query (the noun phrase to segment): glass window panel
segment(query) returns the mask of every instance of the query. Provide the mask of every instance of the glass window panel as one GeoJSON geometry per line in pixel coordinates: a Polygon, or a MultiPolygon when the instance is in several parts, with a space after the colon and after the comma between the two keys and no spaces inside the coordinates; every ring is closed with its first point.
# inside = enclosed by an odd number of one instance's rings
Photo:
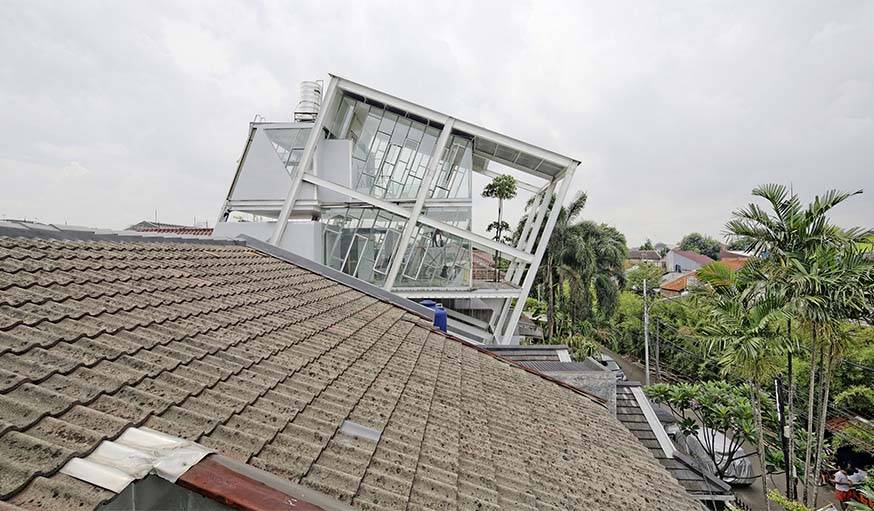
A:
{"type": "Polygon", "coordinates": [[[391,112],[385,112],[379,127],[379,131],[385,134],[391,135],[394,130],[396,124],[399,116],[391,112]]]}

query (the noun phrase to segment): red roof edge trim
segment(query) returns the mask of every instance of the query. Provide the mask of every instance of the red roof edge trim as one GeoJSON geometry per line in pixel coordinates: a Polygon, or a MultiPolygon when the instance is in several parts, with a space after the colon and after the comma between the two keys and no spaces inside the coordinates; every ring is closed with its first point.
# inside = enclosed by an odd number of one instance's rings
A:
{"type": "Polygon", "coordinates": [[[263,483],[235,471],[215,460],[213,456],[208,456],[193,466],[178,479],[176,484],[236,509],[244,511],[326,511],[325,509],[282,492],[263,483]]]}

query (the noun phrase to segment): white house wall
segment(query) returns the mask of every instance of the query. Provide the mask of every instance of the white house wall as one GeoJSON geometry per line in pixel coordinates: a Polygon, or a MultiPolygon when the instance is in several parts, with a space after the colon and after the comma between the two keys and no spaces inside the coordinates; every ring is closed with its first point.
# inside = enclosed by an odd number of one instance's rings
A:
{"type": "Polygon", "coordinates": [[[231,200],[283,200],[287,195],[291,182],[288,172],[269,139],[261,129],[256,129],[230,197],[231,200]]]}

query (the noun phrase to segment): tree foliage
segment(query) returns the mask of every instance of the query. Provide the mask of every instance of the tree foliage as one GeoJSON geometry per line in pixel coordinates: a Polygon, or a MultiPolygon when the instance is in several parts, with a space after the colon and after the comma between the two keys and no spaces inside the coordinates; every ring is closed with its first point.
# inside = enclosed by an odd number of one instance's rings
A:
{"type": "Polygon", "coordinates": [[[703,235],[697,232],[693,232],[685,236],[681,241],[679,245],[680,250],[690,251],[705,255],[716,261],[719,257],[721,247],[718,241],[708,236],[703,235]]]}
{"type": "Polygon", "coordinates": [[[757,430],[753,416],[753,408],[749,400],[750,390],[743,386],[738,386],[722,381],[714,381],[702,383],[659,384],[647,386],[644,391],[653,401],[667,405],[680,420],[678,424],[683,434],[698,442],[710,458],[716,468],[717,477],[723,478],[734,460],[738,459],[744,442],[755,443],[757,430]],[[719,433],[723,434],[728,441],[726,446],[716,440],[719,433]],[[703,424],[705,429],[699,433],[703,424]]]}
{"type": "Polygon", "coordinates": [[[646,280],[649,289],[654,289],[658,287],[663,273],[662,268],[658,265],[650,263],[641,263],[626,272],[626,288],[642,294],[643,286],[643,281],[646,280]]]}
{"type": "MultiPolygon", "coordinates": [[[[627,255],[625,236],[612,226],[579,219],[587,199],[585,192],[580,192],[569,205],[561,207],[541,265],[535,283],[547,302],[547,337],[561,337],[592,329],[593,325],[605,323],[613,315],[624,280],[623,264],[627,255]]],[[[521,221],[516,230],[517,239],[522,229],[521,221]]],[[[554,198],[548,208],[556,206],[554,198]]],[[[536,236],[542,236],[542,229],[536,236]]],[[[532,206],[533,198],[527,205],[532,206]]]]}

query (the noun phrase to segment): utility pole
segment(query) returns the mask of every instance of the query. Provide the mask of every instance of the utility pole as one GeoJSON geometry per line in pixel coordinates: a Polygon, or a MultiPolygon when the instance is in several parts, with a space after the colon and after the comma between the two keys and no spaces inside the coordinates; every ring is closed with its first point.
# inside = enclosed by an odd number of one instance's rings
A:
{"type": "Polygon", "coordinates": [[[645,352],[645,385],[650,385],[649,335],[649,325],[648,327],[649,320],[648,297],[647,280],[643,279],[643,284],[644,320],[644,330],[645,352]]]}
{"type": "Polygon", "coordinates": [[[655,366],[656,378],[658,383],[662,383],[662,378],[660,368],[660,332],[659,321],[660,320],[656,319],[655,324],[655,366]]]}

